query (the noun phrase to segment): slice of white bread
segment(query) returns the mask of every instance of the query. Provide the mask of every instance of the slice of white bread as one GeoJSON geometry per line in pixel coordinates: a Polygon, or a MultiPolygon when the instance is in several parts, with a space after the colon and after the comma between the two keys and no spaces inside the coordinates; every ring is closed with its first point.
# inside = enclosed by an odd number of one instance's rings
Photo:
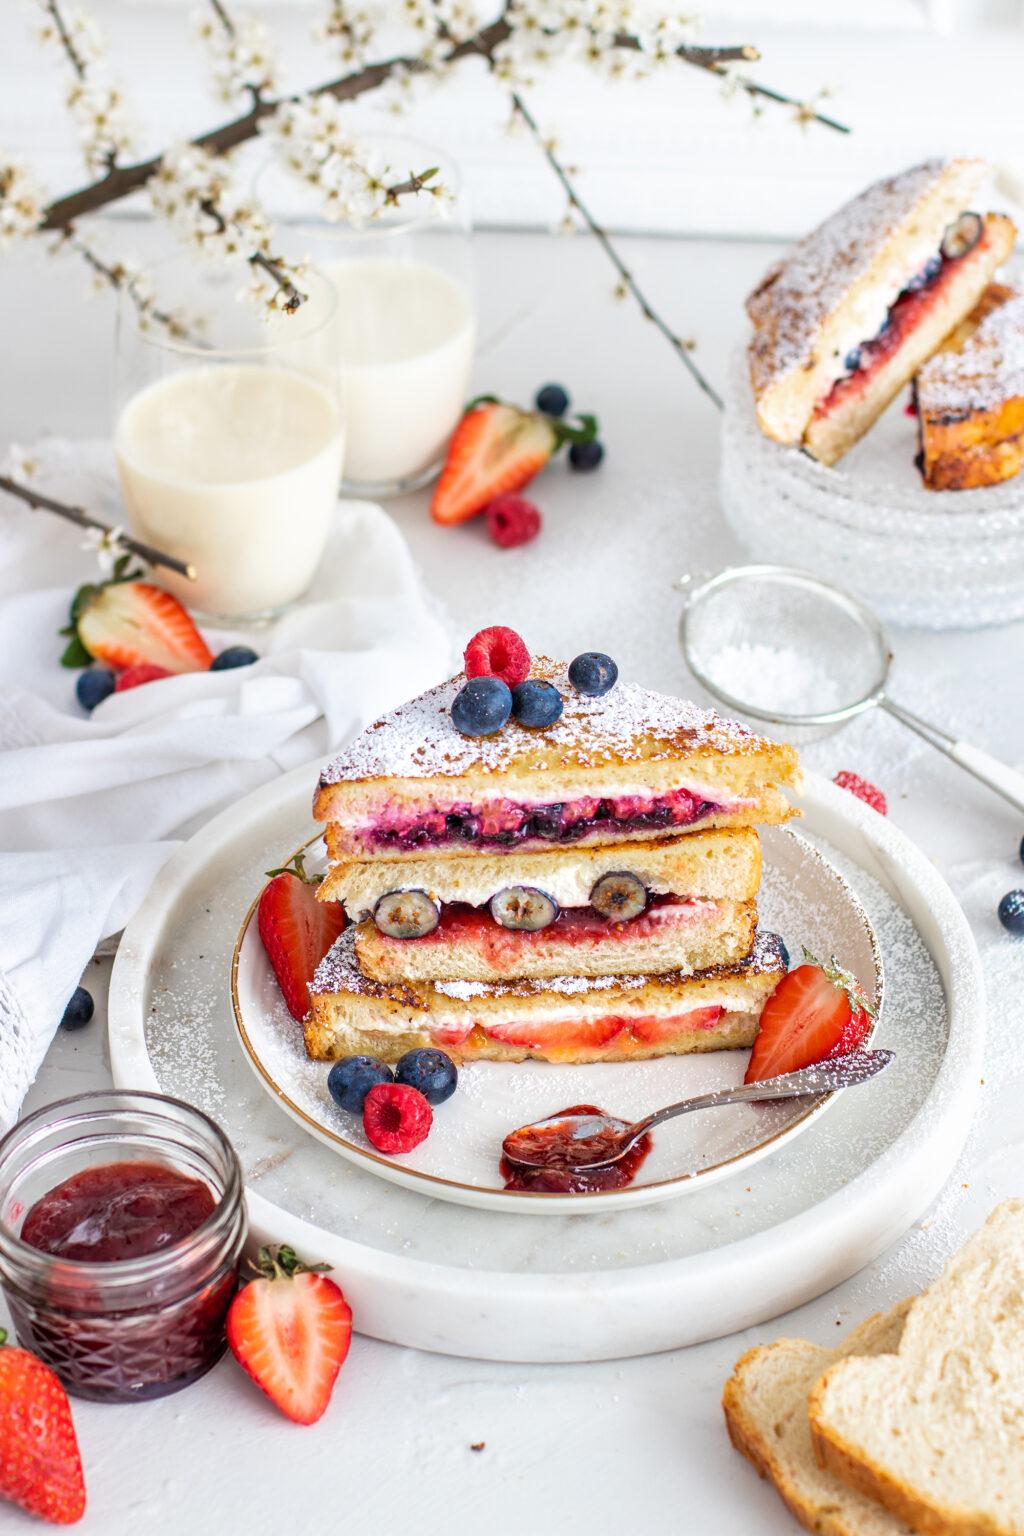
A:
{"type": "Polygon", "coordinates": [[[1021,1536],[1024,1531],[1024,1200],[1004,1202],[909,1309],[897,1352],[871,1358],[851,1356],[829,1367],[811,1391],[808,1410],[814,1449],[823,1466],[851,1487],[865,1493],[926,1536],[1021,1536]]]}
{"type": "MultiPolygon", "coordinates": [[[[746,302],[754,330],[749,350],[750,370],[759,423],[766,434],[790,445],[802,441],[816,406],[845,371],[846,355],[877,333],[897,296],[938,250],[946,227],[973,204],[990,171],[980,159],[931,160],[874,184],[838,210],[772,267],[746,302]]],[[[962,316],[954,315],[947,330],[962,316]]]]}
{"type": "Polygon", "coordinates": [[[865,1495],[850,1488],[817,1465],[808,1418],[808,1398],[816,1382],[828,1368],[849,1357],[888,1354],[897,1350],[912,1297],[883,1313],[874,1314],[848,1335],[838,1348],[828,1349],[801,1339],[782,1338],[772,1344],[751,1349],[741,1357],[725,1387],[722,1402],[731,1443],[775,1489],[798,1522],[817,1536],[910,1536],[910,1529],[903,1521],[865,1495]]]}
{"type": "Polygon", "coordinates": [[[656,839],[707,827],[780,823],[794,813],[781,789],[800,786],[797,754],[790,745],[771,742],[690,702],[621,682],[600,698],[576,691],[563,664],[535,656],[531,676],[553,682],[564,699],[562,717],[548,728],[529,729],[512,720],[486,738],[461,736],[451,718],[451,706],[466,677],[458,675],[377,720],[322,771],[314,801],[314,816],[329,825],[328,848],[332,860],[460,857],[475,851],[500,854],[656,839]]]}
{"type": "Polygon", "coordinates": [[[505,981],[509,979],[615,975],[630,972],[691,974],[711,967],[738,964],[752,952],[757,922],[757,902],[703,899],[674,901],[669,897],[628,922],[612,923],[591,912],[563,911],[554,924],[536,932],[505,930],[485,911],[447,908],[437,929],[423,938],[404,940],[387,937],[368,920],[355,928],[355,953],[362,972],[372,980],[398,983],[415,980],[505,981]]]}
{"type": "Polygon", "coordinates": [[[590,848],[561,848],[545,852],[465,855],[460,857],[356,861],[335,864],[318,889],[319,900],[342,900],[349,919],[357,923],[370,915],[378,899],[389,892],[413,888],[425,891],[436,901],[482,906],[507,886],[522,885],[543,890],[563,908],[586,907],[595,883],[606,874],[627,871],[637,875],[650,893],[748,900],[756,895],[762,870],[759,834],[749,828],[702,831],[656,841],[648,840],[590,848]]]}

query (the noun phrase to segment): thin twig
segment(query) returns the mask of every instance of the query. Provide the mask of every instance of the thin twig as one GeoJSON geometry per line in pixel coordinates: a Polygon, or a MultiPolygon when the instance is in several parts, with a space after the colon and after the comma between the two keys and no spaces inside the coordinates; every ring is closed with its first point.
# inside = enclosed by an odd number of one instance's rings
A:
{"type": "Polygon", "coordinates": [[[158,323],[164,325],[172,336],[187,334],[186,328],[180,318],[148,303],[140,296],[132,283],[119,268],[106,262],[82,240],[77,235],[72,227],[63,237],[63,243],[83,258],[93,271],[118,292],[127,292],[139,317],[150,317],[158,323]]]}
{"type": "Polygon", "coordinates": [[[235,26],[221,0],[209,0],[210,5],[228,36],[234,38],[236,34],[235,26]]]}
{"type": "Polygon", "coordinates": [[[674,349],[699,387],[719,409],[723,409],[723,401],[693,360],[688,346],[655,311],[621,258],[606,232],[599,224],[581,200],[573,185],[519,94],[513,91],[512,98],[514,109],[523,119],[566,193],[571,207],[577,211],[618,272],[623,286],[632,294],[645,318],[652,322],[674,349]]]}
{"type": "MultiPolygon", "coordinates": [[[[282,265],[271,257],[260,251],[246,258],[252,266],[261,269],[274,279],[278,287],[285,295],[284,311],[290,314],[295,313],[307,299],[307,295],[303,294],[294,284],[282,265]]],[[[219,232],[223,233],[227,227],[227,222],[214,203],[208,199],[203,199],[200,205],[202,211],[216,223],[219,232]]]]}
{"type": "MultiPolygon", "coordinates": [[[[113,535],[118,531],[87,513],[83,508],[63,503],[36,491],[6,476],[0,475],[0,490],[27,503],[30,507],[51,512],[80,527],[99,531],[113,535]]],[[[194,582],[198,573],[194,566],[122,533],[117,533],[116,544],[143,559],[147,564],[166,567],[194,582]]]]}
{"type": "Polygon", "coordinates": [[[85,80],[87,71],[86,63],[78,51],[70,34],[56,0],[44,0],[44,8],[54,22],[62,46],[75,74],[79,80],[85,80]]]}

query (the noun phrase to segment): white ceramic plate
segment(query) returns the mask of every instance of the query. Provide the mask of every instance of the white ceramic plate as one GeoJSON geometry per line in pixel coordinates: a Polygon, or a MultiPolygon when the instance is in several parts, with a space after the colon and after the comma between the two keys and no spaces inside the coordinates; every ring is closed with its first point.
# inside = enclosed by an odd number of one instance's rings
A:
{"type": "Polygon", "coordinates": [[[670,1349],[754,1326],[825,1291],[874,1259],[921,1215],[947,1179],[964,1142],[978,1090],[984,1022],[981,965],[967,923],[935,867],[889,821],[817,776],[807,774],[801,828],[842,872],[871,919],[885,968],[886,1012],[873,1043],[897,1050],[897,1059],[873,1084],[841,1095],[805,1132],[738,1174],[657,1204],[557,1217],[484,1210],[435,1199],[383,1179],[302,1129],[258,1084],[234,1026],[228,974],[238,933],[263,871],[314,834],[309,808],[315,765],[266,785],[210,822],[165,865],[119,946],[110,991],[110,1057],[115,1084],[178,1096],[206,1110],[229,1134],[245,1172],[252,1241],[290,1243],[305,1257],[332,1263],[348,1297],[360,1332],[402,1345],[483,1359],[545,1362],[605,1359],[670,1349]]]}
{"type": "MultiPolygon", "coordinates": [[[[461,1067],[456,1095],[436,1109],[429,1137],[410,1153],[393,1157],[376,1151],[365,1137],[359,1117],[339,1109],[327,1090],[329,1064],[309,1061],[300,1025],[288,1012],[261,943],[255,918],[258,889],[241,931],[232,966],[234,1012],[241,1042],[261,1084],[287,1113],[336,1152],[388,1180],[430,1196],[485,1209],[562,1215],[621,1208],[666,1199],[742,1171],[812,1126],[836,1095],[818,1095],[769,1104],[738,1105],[683,1117],[660,1128],[633,1182],[625,1188],[584,1194],[556,1194],[506,1190],[499,1169],[501,1141],[510,1130],[574,1104],[593,1103],[630,1122],[666,1104],[741,1083],[750,1052],[718,1051],[635,1062],[560,1066],[543,1062],[474,1062],[461,1067]]],[[[762,829],[764,863],[759,901],[761,927],[780,933],[798,964],[803,944],[824,958],[834,954],[858,977],[872,1001],[881,1001],[881,966],[870,922],[847,882],[805,839],[780,828],[762,829]]],[[[318,838],[308,853],[310,868],[324,867],[323,843],[318,838]]],[[[872,1083],[848,1091],[878,1098],[872,1083]]],[[[292,850],[281,848],[273,865],[285,864],[292,850]]]]}

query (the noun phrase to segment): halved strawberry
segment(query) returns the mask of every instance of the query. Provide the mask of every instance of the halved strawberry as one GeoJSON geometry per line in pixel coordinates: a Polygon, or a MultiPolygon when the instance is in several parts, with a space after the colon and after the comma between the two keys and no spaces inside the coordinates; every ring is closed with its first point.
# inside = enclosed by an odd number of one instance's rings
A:
{"type": "Polygon", "coordinates": [[[877,1011],[853,976],[840,968],[834,956],[825,967],[804,949],[806,963],[794,969],[782,979],[764,1007],[744,1081],[748,1084],[793,1071],[854,1050],[863,1040],[877,1011]]]}
{"type": "Polygon", "coordinates": [[[598,1050],[611,1042],[623,1029],[624,1019],[615,1015],[584,1020],[546,1021],[510,1021],[487,1026],[487,1034],[505,1044],[544,1051],[548,1053],[598,1050]]]}
{"type": "Polygon", "coordinates": [[[349,1349],[353,1315],[339,1287],[322,1273],[329,1265],[306,1266],[290,1247],[260,1248],[257,1266],[259,1277],[247,1283],[232,1301],[227,1320],[228,1346],[244,1370],[288,1417],[301,1424],[315,1423],[326,1409],[337,1375],[349,1349]]]}
{"type": "Polygon", "coordinates": [[[127,691],[141,685],[173,675],[167,668],[153,664],[139,664],[129,668],[118,676],[115,688],[116,692],[127,691]]]}
{"type": "Polygon", "coordinates": [[[309,986],[318,965],[346,925],[343,905],[336,901],[317,902],[316,890],[323,876],[310,876],[305,873],[303,855],[298,854],[291,866],[267,872],[272,877],[261,895],[258,911],[259,933],[290,1012],[298,1020],[303,1020],[310,1009],[309,986]]]}
{"type": "Polygon", "coordinates": [[[209,669],[213,656],[183,605],[168,592],[148,582],[128,578],[120,561],[112,581],[81,586],[72,603],[69,624],[61,633],[72,636],[62,658],[62,664],[73,667],[87,666],[93,657],[101,660],[120,672],[143,664],[163,667],[171,674],[209,669]]]}
{"type": "Polygon", "coordinates": [[[40,1519],[66,1525],[77,1522],[84,1513],[86,1498],[81,1460],[67,1394],[54,1372],[36,1356],[23,1348],[5,1345],[6,1330],[0,1329],[0,1464],[0,1498],[8,1500],[40,1519]]]}
{"type": "Polygon", "coordinates": [[[686,1030],[697,1030],[712,1027],[719,1019],[723,1010],[721,1005],[691,1010],[683,1014],[666,1018],[650,1017],[635,1018],[630,1021],[630,1029],[635,1038],[646,1043],[653,1043],[672,1038],[686,1030]]]}
{"type": "Polygon", "coordinates": [[[539,413],[528,413],[493,400],[472,406],[462,418],[449,443],[446,460],[432,497],[431,516],[440,524],[456,524],[480,512],[499,494],[521,489],[541,470],[559,445],[559,436],[551,418],[539,413]]]}

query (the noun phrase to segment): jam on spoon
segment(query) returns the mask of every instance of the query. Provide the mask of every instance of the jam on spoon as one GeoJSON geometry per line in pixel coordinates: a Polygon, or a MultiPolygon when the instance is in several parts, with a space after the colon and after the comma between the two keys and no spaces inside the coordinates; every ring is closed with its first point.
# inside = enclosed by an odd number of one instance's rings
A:
{"type": "Polygon", "coordinates": [[[546,1193],[584,1193],[620,1188],[630,1183],[651,1147],[649,1135],[638,1138],[622,1156],[597,1168],[583,1167],[614,1155],[628,1124],[591,1105],[575,1105],[533,1125],[522,1128],[504,1139],[501,1167],[506,1189],[546,1193]]]}

